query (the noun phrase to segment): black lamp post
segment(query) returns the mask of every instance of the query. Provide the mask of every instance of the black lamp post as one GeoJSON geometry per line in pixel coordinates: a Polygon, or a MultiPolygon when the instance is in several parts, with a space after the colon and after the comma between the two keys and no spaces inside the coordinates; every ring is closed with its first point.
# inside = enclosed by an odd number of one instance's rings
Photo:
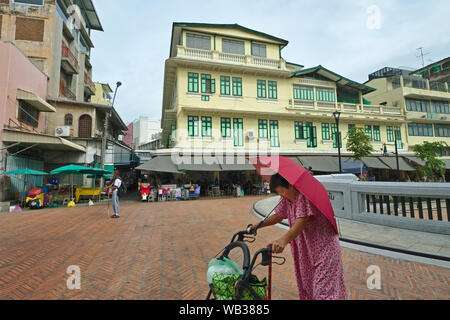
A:
{"type": "Polygon", "coordinates": [[[333,113],[336,123],[337,127],[337,132],[336,137],[338,148],[339,166],[339,171],[341,175],[342,173],[342,168],[341,149],[341,141],[340,136],[341,138],[339,124],[340,120],[341,112],[337,110],[333,113]]]}
{"type": "MultiPolygon", "coordinates": [[[[395,132],[395,151],[397,170],[397,180],[399,183],[400,179],[400,174],[399,161],[398,144],[397,136],[397,132],[395,132]]],[[[389,154],[386,144],[384,144],[383,153],[384,153],[384,157],[387,157],[389,154]]]]}

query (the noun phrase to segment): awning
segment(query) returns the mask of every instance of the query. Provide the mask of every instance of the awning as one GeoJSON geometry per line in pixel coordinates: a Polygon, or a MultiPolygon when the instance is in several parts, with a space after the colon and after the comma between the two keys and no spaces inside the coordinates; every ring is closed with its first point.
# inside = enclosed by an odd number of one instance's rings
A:
{"type": "MultiPolygon", "coordinates": [[[[397,161],[395,157],[383,157],[379,159],[393,170],[397,170],[397,161]]],[[[416,171],[416,169],[407,164],[405,160],[401,157],[398,158],[399,162],[399,169],[402,171],[416,171]]]]}
{"type": "Polygon", "coordinates": [[[412,162],[418,164],[416,165],[424,166],[426,162],[417,157],[405,157],[412,162]]]}
{"type": "Polygon", "coordinates": [[[334,173],[339,172],[339,165],[338,158],[332,157],[316,157],[301,156],[299,159],[303,165],[304,168],[309,169],[311,168],[312,171],[321,172],[329,172],[334,173]]]}
{"type": "Polygon", "coordinates": [[[369,168],[376,169],[390,169],[390,167],[385,164],[375,157],[366,157],[362,159],[363,163],[369,168]]]}
{"type": "MultiPolygon", "coordinates": [[[[360,174],[361,172],[361,162],[355,160],[351,158],[343,158],[342,161],[342,167],[343,173],[360,174]]],[[[362,172],[365,173],[367,172],[367,167],[363,164],[362,172]]]]}
{"type": "Polygon", "coordinates": [[[217,157],[209,156],[205,157],[200,155],[198,156],[184,157],[180,156],[180,162],[182,159],[182,163],[178,165],[178,170],[188,171],[192,171],[215,172],[223,170],[217,157]]]}
{"type": "Polygon", "coordinates": [[[222,171],[254,171],[256,170],[254,166],[250,163],[246,157],[231,157],[223,156],[223,161],[221,156],[219,159],[220,165],[222,169],[222,171]]]}
{"type": "Polygon", "coordinates": [[[86,152],[86,148],[82,146],[67,140],[60,137],[51,136],[20,131],[8,129],[3,129],[3,136],[2,138],[4,143],[17,143],[23,146],[32,146],[36,145],[36,148],[44,150],[53,151],[71,151],[86,152]]]}
{"type": "Polygon", "coordinates": [[[19,100],[24,101],[31,105],[35,108],[41,112],[56,112],[56,110],[53,106],[48,103],[43,99],[34,93],[19,89],[17,90],[16,99],[19,100]]]}
{"type": "Polygon", "coordinates": [[[170,173],[180,173],[178,166],[173,163],[171,156],[158,156],[149,161],[142,165],[136,168],[136,170],[145,171],[161,172],[170,173]]]}

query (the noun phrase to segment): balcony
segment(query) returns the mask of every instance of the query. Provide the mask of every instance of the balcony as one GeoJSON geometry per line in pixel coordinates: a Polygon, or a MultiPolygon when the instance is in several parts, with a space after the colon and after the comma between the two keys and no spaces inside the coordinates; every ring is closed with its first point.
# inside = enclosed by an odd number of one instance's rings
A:
{"type": "Polygon", "coordinates": [[[95,85],[91,79],[91,77],[85,71],[84,75],[85,93],[88,95],[94,95],[96,91],[95,86],[95,85]]]}
{"type": "Polygon", "coordinates": [[[287,109],[296,110],[305,110],[326,111],[333,112],[337,110],[346,113],[351,113],[365,115],[395,116],[404,116],[401,108],[392,106],[376,105],[365,105],[346,103],[338,103],[317,101],[307,100],[290,100],[291,107],[287,109]]]}
{"type": "Polygon", "coordinates": [[[61,68],[69,75],[78,74],[79,72],[78,73],[79,66],[78,61],[70,50],[63,41],[62,44],[62,53],[61,68]]]}
{"type": "Polygon", "coordinates": [[[69,88],[66,83],[62,80],[61,79],[60,84],[59,96],[62,97],[66,98],[70,100],[76,100],[76,96],[69,88]]]}
{"type": "Polygon", "coordinates": [[[398,76],[393,78],[392,79],[393,83],[397,83],[395,88],[402,88],[404,96],[408,98],[425,99],[423,98],[432,99],[441,99],[448,100],[450,97],[450,84],[445,82],[439,81],[430,81],[417,76],[398,76]]]}
{"type": "Polygon", "coordinates": [[[177,57],[180,58],[184,58],[201,61],[214,62],[221,63],[244,66],[256,68],[262,68],[266,69],[287,71],[286,66],[286,62],[283,60],[277,60],[258,57],[251,56],[226,53],[216,51],[212,50],[204,50],[200,49],[188,48],[182,46],[178,46],[177,57]]]}

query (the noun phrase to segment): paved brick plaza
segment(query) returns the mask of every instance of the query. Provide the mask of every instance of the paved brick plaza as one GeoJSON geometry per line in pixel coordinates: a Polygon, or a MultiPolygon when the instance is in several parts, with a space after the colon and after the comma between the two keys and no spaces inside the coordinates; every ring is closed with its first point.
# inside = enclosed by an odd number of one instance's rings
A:
{"type": "MultiPolygon", "coordinates": [[[[0,299],[168,299],[204,299],[207,293],[206,272],[208,263],[230,240],[233,233],[259,221],[249,213],[253,203],[262,198],[250,197],[244,199],[193,201],[150,204],[137,203],[121,205],[122,220],[107,219],[107,206],[53,209],[15,214],[0,213],[0,299]],[[66,285],[67,276],[66,271],[71,264],[80,266],[82,275],[81,290],[69,291],[66,285]]],[[[350,299],[441,299],[446,300],[450,298],[450,269],[441,268],[396,260],[343,248],[345,274],[350,299]],[[366,270],[369,265],[379,265],[382,270],[383,290],[371,291],[366,288],[366,270]]],[[[288,261],[283,267],[274,266],[273,299],[298,299],[290,251],[288,247],[284,255],[288,261]]],[[[284,231],[276,228],[261,231],[256,243],[250,245],[253,251],[263,247],[271,240],[281,236],[284,231]]],[[[264,275],[266,268],[259,268],[257,274],[264,275]]]]}

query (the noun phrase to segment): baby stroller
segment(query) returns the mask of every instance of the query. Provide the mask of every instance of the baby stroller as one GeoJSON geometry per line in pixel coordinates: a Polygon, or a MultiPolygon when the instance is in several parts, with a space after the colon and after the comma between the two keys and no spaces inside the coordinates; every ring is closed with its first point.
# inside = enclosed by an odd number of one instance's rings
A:
{"type": "Polygon", "coordinates": [[[282,265],[286,263],[286,258],[272,256],[271,247],[258,250],[251,261],[251,256],[250,251],[246,243],[251,243],[255,242],[258,228],[262,223],[251,232],[250,225],[247,230],[236,233],[233,237],[229,245],[226,246],[222,254],[219,258],[212,260],[208,268],[207,281],[210,286],[210,290],[206,300],[271,300],[272,274],[272,264],[282,265]],[[240,249],[243,254],[243,260],[242,269],[235,263],[229,259],[230,252],[235,249],[240,249]],[[269,267],[268,279],[259,280],[253,273],[254,269],[260,265],[269,267]],[[255,266],[259,256],[261,256],[261,263],[255,266]],[[282,262],[273,262],[273,259],[281,259],[282,262]]]}

